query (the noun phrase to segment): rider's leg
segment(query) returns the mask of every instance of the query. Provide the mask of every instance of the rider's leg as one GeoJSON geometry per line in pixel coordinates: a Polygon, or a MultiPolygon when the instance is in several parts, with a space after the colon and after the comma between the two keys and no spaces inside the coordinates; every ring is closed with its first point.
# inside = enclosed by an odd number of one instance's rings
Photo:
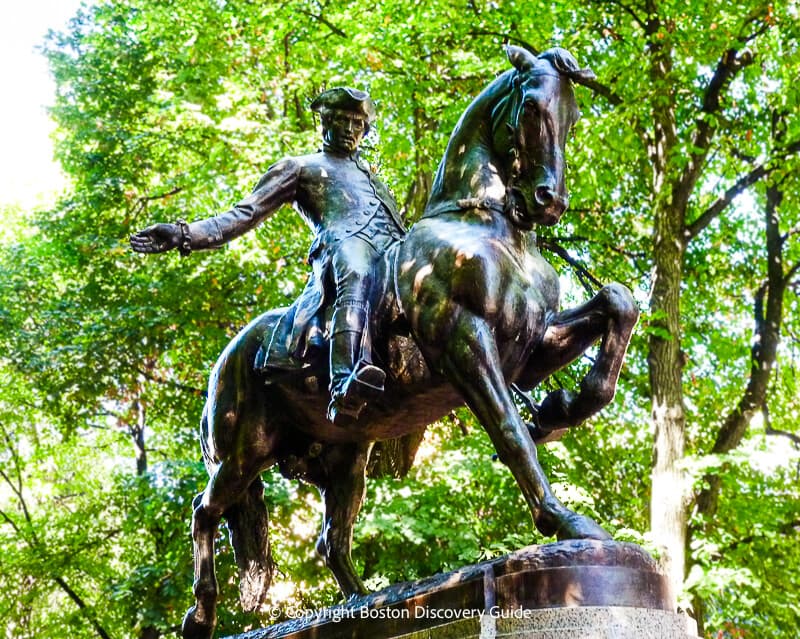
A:
{"type": "Polygon", "coordinates": [[[336,290],[336,296],[331,326],[330,371],[331,402],[328,414],[330,421],[342,421],[342,416],[357,418],[365,403],[365,396],[382,391],[386,373],[372,364],[368,331],[369,319],[367,302],[371,287],[374,265],[379,254],[370,243],[354,235],[340,242],[332,259],[332,267],[336,290]]]}

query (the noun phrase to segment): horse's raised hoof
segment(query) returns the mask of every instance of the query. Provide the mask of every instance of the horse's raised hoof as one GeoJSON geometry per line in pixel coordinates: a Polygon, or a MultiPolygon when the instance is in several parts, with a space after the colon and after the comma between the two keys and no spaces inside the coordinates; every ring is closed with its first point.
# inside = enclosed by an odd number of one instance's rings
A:
{"type": "Polygon", "coordinates": [[[568,429],[566,428],[562,428],[553,430],[541,428],[538,424],[530,423],[526,423],[528,431],[533,441],[536,445],[541,445],[561,439],[568,429]]]}
{"type": "Polygon", "coordinates": [[[538,408],[538,425],[542,430],[549,431],[565,428],[576,425],[575,421],[570,415],[570,408],[573,404],[575,400],[575,394],[570,391],[563,389],[559,389],[548,394],[538,408]]]}
{"type": "Polygon", "coordinates": [[[192,606],[186,614],[183,620],[181,634],[183,639],[212,639],[213,634],[216,623],[216,614],[204,622],[198,621],[196,617],[196,606],[192,606]]]}

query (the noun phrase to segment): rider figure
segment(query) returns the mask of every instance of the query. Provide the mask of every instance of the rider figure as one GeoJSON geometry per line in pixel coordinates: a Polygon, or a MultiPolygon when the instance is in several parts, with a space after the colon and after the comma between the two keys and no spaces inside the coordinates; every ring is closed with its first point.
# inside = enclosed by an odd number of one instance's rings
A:
{"type": "MultiPolygon", "coordinates": [[[[154,253],[176,248],[184,255],[195,249],[215,248],[255,227],[283,205],[291,203],[316,234],[307,258],[314,268],[314,276],[301,297],[306,299],[302,315],[309,319],[328,303],[327,295],[334,294],[330,336],[330,403],[327,417],[336,424],[357,418],[369,393],[383,391],[385,372],[371,364],[368,303],[376,258],[394,241],[403,237],[405,232],[394,200],[386,187],[359,157],[358,146],[375,118],[375,107],[368,94],[359,90],[338,87],[324,92],[312,102],[311,109],[320,114],[323,132],[323,149],[319,153],[283,159],[269,168],[251,195],[225,213],[197,222],[155,225],[131,236],[131,246],[139,252],[154,253]]],[[[300,331],[307,332],[310,326],[299,326],[300,331]]]]}

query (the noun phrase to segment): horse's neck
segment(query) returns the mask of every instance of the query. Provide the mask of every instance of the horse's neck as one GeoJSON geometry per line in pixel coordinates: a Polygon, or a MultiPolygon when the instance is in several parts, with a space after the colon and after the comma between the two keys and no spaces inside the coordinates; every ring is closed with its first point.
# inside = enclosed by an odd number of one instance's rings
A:
{"type": "Polygon", "coordinates": [[[481,93],[466,110],[453,131],[444,155],[438,169],[432,186],[428,209],[428,214],[465,200],[491,200],[501,203],[505,196],[505,158],[499,158],[492,148],[492,131],[491,112],[500,94],[508,84],[507,74],[503,74],[481,93]]]}

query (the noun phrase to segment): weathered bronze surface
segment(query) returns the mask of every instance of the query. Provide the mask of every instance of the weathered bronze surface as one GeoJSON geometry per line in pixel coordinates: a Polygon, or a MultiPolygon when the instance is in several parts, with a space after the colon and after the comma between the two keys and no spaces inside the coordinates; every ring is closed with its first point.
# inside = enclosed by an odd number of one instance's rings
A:
{"type": "MultiPolygon", "coordinates": [[[[375,442],[419,435],[430,423],[465,402],[474,412],[517,481],[539,531],[563,539],[608,539],[608,534],[593,521],[564,507],[553,493],[536,457],[536,442],[553,437],[558,431],[578,424],[610,402],[638,311],[629,291],[618,283],[604,287],[592,300],[577,308],[559,312],[558,276],[539,253],[532,230],[535,224],[555,225],[567,206],[563,154],[567,134],[578,114],[570,78],[587,77],[568,52],[555,48],[536,57],[521,48],[507,47],[512,68],[495,79],[467,108],[453,133],[437,173],[425,215],[402,240],[391,244],[372,265],[368,290],[372,343],[369,352],[386,373],[385,391],[371,399],[355,422],[334,424],[326,417],[328,365],[314,355],[310,326],[321,326],[317,305],[310,320],[307,301],[265,313],[242,330],[229,344],[213,369],[201,429],[203,453],[211,478],[205,491],[196,499],[193,521],[196,603],[184,618],[183,635],[186,639],[211,638],[216,621],[217,584],[214,572],[214,537],[222,515],[227,518],[239,568],[242,606],[252,610],[263,600],[272,576],[267,512],[259,473],[277,463],[283,474],[315,484],[324,498],[325,516],[317,547],[347,597],[367,592],[351,561],[352,528],[364,498],[365,472],[375,442]],[[576,393],[560,390],[548,394],[537,409],[536,424],[525,424],[513,403],[510,384],[527,391],[576,358],[600,339],[598,356],[576,393]]],[[[161,231],[157,225],[131,240],[137,250],[149,250],[141,242],[152,241],[154,250],[183,246],[187,250],[215,242],[213,233],[195,235],[196,224],[161,231]]],[[[279,184],[292,182],[281,169],[279,184]]],[[[248,229],[259,221],[250,215],[248,229]]]]}

